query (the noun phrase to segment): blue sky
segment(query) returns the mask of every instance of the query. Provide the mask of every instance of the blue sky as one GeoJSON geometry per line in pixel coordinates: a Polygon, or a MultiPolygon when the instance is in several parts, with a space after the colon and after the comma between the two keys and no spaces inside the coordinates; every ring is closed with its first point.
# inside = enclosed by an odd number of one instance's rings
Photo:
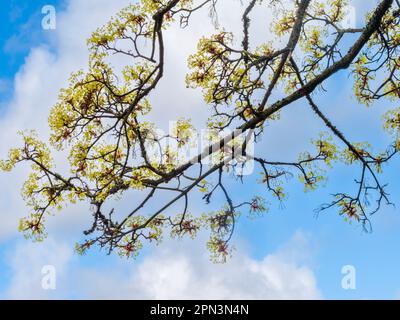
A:
{"type": "MultiPolygon", "coordinates": [[[[288,291],[293,290],[293,294],[285,292],[287,297],[300,297],[301,288],[298,279],[316,280],[303,291],[311,290],[310,296],[315,296],[315,288],[320,297],[330,299],[394,299],[400,297],[400,254],[398,248],[400,241],[400,210],[392,207],[385,207],[372,218],[374,232],[365,234],[359,226],[346,224],[334,209],[316,216],[314,210],[322,203],[329,200],[329,195],[339,190],[353,188],[358,172],[356,167],[348,168],[338,166],[331,171],[325,187],[313,193],[303,193],[303,187],[294,181],[288,184],[289,199],[284,203],[284,209],[274,202],[265,217],[253,221],[242,217],[238,224],[234,240],[238,248],[234,254],[245,259],[248,264],[271,273],[275,266],[282,266],[289,273],[279,276],[289,281],[283,285],[288,291]],[[356,290],[344,290],[341,286],[341,268],[345,265],[353,265],[356,269],[356,290]]],[[[42,244],[31,244],[18,233],[9,230],[0,236],[0,297],[87,298],[95,297],[96,283],[100,289],[113,288],[125,282],[151,283],[156,289],[145,293],[144,297],[164,297],[161,288],[170,282],[160,281],[156,283],[149,282],[144,270],[150,270],[153,265],[166,268],[167,273],[184,267],[174,264],[173,254],[177,252],[184,262],[190,265],[200,261],[201,269],[192,266],[190,270],[201,274],[196,282],[189,279],[176,289],[179,294],[191,295],[190,287],[194,287],[211,273],[220,284],[215,290],[225,286],[244,295],[250,291],[241,284],[224,284],[229,281],[223,275],[225,266],[212,266],[204,254],[194,257],[196,250],[202,251],[204,243],[185,241],[181,242],[167,241],[165,246],[172,249],[157,247],[146,248],[138,260],[128,261],[100,252],[92,252],[81,258],[69,252],[75,242],[81,237],[80,231],[86,227],[87,218],[82,217],[86,212],[81,208],[72,208],[60,218],[62,225],[53,227],[58,233],[42,244]],[[57,291],[45,292],[39,288],[40,272],[34,268],[47,260],[59,266],[57,291]],[[114,270],[117,275],[107,280],[110,270],[114,270]],[[70,221],[66,215],[70,215],[79,222],[70,221]],[[21,260],[32,266],[21,265],[21,260]],[[172,260],[165,256],[172,255],[172,260]],[[31,294],[25,295],[30,290],[31,294]]],[[[42,70],[49,71],[54,66],[78,69],[85,58],[73,65],[76,57],[71,58],[65,52],[77,45],[84,53],[85,41],[72,41],[73,34],[81,27],[70,23],[79,15],[80,6],[76,0],[45,1],[1,0],[0,23],[0,81],[6,85],[0,86],[0,118],[7,120],[19,106],[18,91],[29,92],[29,88],[22,89],[15,77],[25,79],[42,70]],[[60,31],[45,31],[40,28],[42,5],[53,4],[60,19],[60,31]],[[38,65],[38,61],[44,62],[43,70],[38,65]]],[[[327,93],[316,98],[320,104],[350,138],[359,141],[367,140],[383,148],[389,141],[381,129],[380,115],[391,105],[383,102],[368,109],[357,104],[352,96],[351,79],[344,71],[326,83],[327,93]]],[[[281,133],[282,140],[274,143],[267,134],[263,139],[263,147],[291,155],[303,149],[305,143],[292,138],[313,136],[321,127],[303,100],[293,105],[291,111],[282,113],[282,120],[275,129],[281,133]]],[[[0,197],[0,214],[11,221],[14,216],[13,208],[23,208],[19,202],[19,190],[18,183],[11,185],[0,197]]],[[[398,177],[399,160],[395,159],[385,170],[382,180],[389,182],[389,191],[394,202],[399,205],[400,183],[398,177]]],[[[262,186],[255,183],[258,174],[249,177],[245,188],[232,183],[232,194],[235,199],[242,199],[244,195],[263,194],[262,186]]],[[[37,122],[39,128],[57,92],[53,93],[43,104],[35,105],[43,115],[37,122]]],[[[233,264],[241,262],[233,257],[225,272],[234,275],[243,271],[233,264]]],[[[85,21],[85,28],[94,30],[99,24],[85,21]]],[[[71,70],[63,70],[52,71],[66,78],[71,70]]],[[[136,287],[132,284],[123,288],[126,295],[136,287]]],[[[96,7],[97,13],[106,19],[108,13],[96,7]]],[[[4,139],[14,139],[11,132],[4,135],[4,139]]],[[[208,211],[199,201],[197,209],[208,211]]],[[[50,86],[42,91],[56,91],[50,86]]],[[[272,297],[267,294],[273,290],[266,288],[266,297],[272,297]]],[[[2,183],[8,176],[0,176],[2,183]]],[[[8,177],[16,180],[21,175],[8,177]]],[[[191,111],[179,109],[177,113],[191,111]]],[[[23,120],[21,126],[31,122],[23,120]]],[[[95,0],[91,0],[87,2],[95,5],[95,0]]],[[[254,277],[263,275],[254,273],[254,277]]],[[[117,3],[127,3],[123,0],[117,3]]]]}
{"type": "MultiPolygon", "coordinates": [[[[41,8],[50,2],[43,0],[29,1],[7,0],[1,0],[2,9],[0,13],[1,24],[0,33],[0,37],[2,44],[0,52],[0,77],[5,83],[6,89],[0,89],[2,93],[0,103],[10,97],[12,91],[13,77],[23,63],[25,58],[29,52],[30,48],[35,44],[46,40],[50,35],[39,28],[35,27],[40,24],[43,17],[41,13],[41,8]]],[[[62,7],[62,1],[53,1],[52,4],[62,7]]]]}

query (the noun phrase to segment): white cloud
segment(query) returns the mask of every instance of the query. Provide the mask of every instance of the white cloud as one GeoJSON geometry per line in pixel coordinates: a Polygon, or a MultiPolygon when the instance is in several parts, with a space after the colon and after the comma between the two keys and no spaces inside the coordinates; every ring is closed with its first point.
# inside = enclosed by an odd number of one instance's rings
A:
{"type": "Polygon", "coordinates": [[[226,264],[214,264],[209,261],[207,252],[199,247],[196,241],[168,242],[139,261],[111,260],[114,262],[108,267],[83,267],[76,263],[80,259],[74,259],[69,244],[51,239],[40,245],[20,242],[10,254],[10,264],[12,276],[9,288],[5,293],[5,298],[14,299],[60,299],[73,297],[87,299],[321,299],[321,294],[317,287],[316,278],[308,260],[311,252],[307,237],[301,232],[297,232],[282,248],[260,260],[252,259],[242,250],[238,250],[226,264]],[[44,265],[53,265],[56,269],[57,290],[45,290],[41,287],[42,277],[41,270],[44,265]]]}
{"type": "MultiPolygon", "coordinates": [[[[59,12],[57,30],[48,32],[54,32],[54,41],[51,48],[47,46],[40,46],[32,48],[23,65],[15,76],[14,83],[15,88],[12,100],[8,105],[5,113],[0,119],[0,124],[2,131],[0,142],[0,158],[4,158],[9,148],[17,146],[20,142],[17,135],[19,130],[35,129],[43,139],[47,139],[49,132],[47,120],[51,106],[55,103],[58,95],[59,89],[65,86],[71,72],[86,66],[88,54],[85,41],[92,31],[108,21],[110,16],[129,3],[129,0],[90,0],[84,1],[70,0],[65,11],[59,12]]],[[[0,196],[0,215],[4,222],[0,226],[0,241],[16,233],[19,219],[29,213],[20,196],[19,191],[27,173],[27,168],[18,168],[15,172],[8,174],[1,173],[0,196]]],[[[64,219],[59,225],[73,225],[72,220],[82,222],[85,216],[79,213],[79,209],[69,210],[63,215],[64,219]]],[[[65,166],[65,158],[60,164],[65,166]]],[[[39,23],[36,28],[41,28],[39,23]]]]}
{"type": "MultiPolygon", "coordinates": [[[[236,252],[231,260],[226,265],[215,265],[207,261],[206,253],[198,257],[187,252],[172,250],[161,251],[145,259],[132,276],[123,296],[134,298],[163,299],[316,299],[321,297],[316,284],[316,280],[312,270],[308,267],[300,265],[294,261],[282,251],[267,255],[260,261],[251,258],[243,251],[236,252]]],[[[107,290],[101,294],[107,297],[107,290]]],[[[291,242],[291,246],[295,245],[291,242]]]]}
{"type": "MultiPolygon", "coordinates": [[[[71,260],[72,254],[71,247],[65,244],[57,242],[52,239],[48,239],[45,243],[40,244],[27,242],[21,242],[17,244],[13,251],[8,253],[8,258],[11,275],[10,284],[3,296],[8,299],[45,299],[56,296],[60,293],[52,290],[45,290],[42,286],[42,278],[43,280],[42,268],[46,266],[53,266],[56,271],[56,279],[65,277],[66,268],[71,260]]],[[[57,289],[57,280],[56,287],[57,289]]]]}
{"type": "MultiPolygon", "coordinates": [[[[88,56],[86,40],[95,29],[107,22],[112,14],[131,2],[130,0],[89,0],[85,1],[69,0],[65,11],[57,11],[57,29],[53,33],[52,42],[47,46],[42,45],[32,48],[14,79],[14,93],[5,113],[0,119],[2,134],[0,141],[0,158],[5,158],[9,149],[19,145],[17,132],[21,130],[35,129],[41,138],[47,141],[49,131],[47,120],[50,109],[57,99],[59,89],[66,86],[71,72],[86,67],[88,56]]],[[[165,131],[170,120],[175,120],[182,116],[191,117],[199,128],[204,127],[208,115],[208,107],[203,104],[200,90],[187,90],[184,82],[187,66],[187,57],[196,50],[197,41],[202,36],[216,32],[206,9],[193,16],[188,28],[182,29],[177,25],[165,31],[166,55],[166,70],[164,78],[152,96],[154,111],[152,117],[165,131]]],[[[8,183],[0,183],[0,215],[5,222],[0,225],[0,241],[14,235],[20,218],[29,214],[19,194],[19,190],[29,171],[27,167],[19,167],[10,174],[1,174],[0,179],[8,183]]],[[[231,10],[225,10],[226,2],[220,2],[218,19],[221,26],[240,35],[242,26],[236,22],[241,20],[241,13],[244,8],[240,0],[235,0],[230,5],[231,10]]],[[[65,225],[73,227],[75,222],[82,223],[90,217],[89,213],[81,214],[82,209],[74,207],[63,212],[63,219],[52,224],[62,226],[65,232],[65,225]]],[[[267,31],[268,14],[266,9],[263,14],[257,13],[258,19],[254,19],[253,28],[267,31]]],[[[67,166],[65,155],[56,153],[55,157],[60,171],[67,166]]],[[[264,33],[256,33],[259,39],[264,37],[264,33]]],[[[52,221],[60,218],[57,217],[48,219],[52,221]]],[[[39,23],[36,28],[42,28],[39,23]]],[[[242,39],[238,38],[238,44],[242,39]]]]}

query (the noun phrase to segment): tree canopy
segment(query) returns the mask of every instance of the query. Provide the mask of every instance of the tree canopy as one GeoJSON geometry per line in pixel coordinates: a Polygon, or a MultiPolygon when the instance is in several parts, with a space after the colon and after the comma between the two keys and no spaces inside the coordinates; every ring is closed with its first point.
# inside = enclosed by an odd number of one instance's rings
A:
{"type": "Polygon", "coordinates": [[[346,136],[321,110],[314,98],[315,91],[340,70],[346,70],[354,79],[354,94],[358,101],[368,106],[378,99],[398,100],[400,93],[399,83],[400,7],[399,1],[381,0],[368,15],[360,28],[344,27],[348,0],[243,0],[242,33],[240,40],[231,32],[217,28],[214,35],[199,39],[197,50],[188,59],[189,72],[186,78],[187,89],[202,89],[205,104],[210,106],[210,117],[207,126],[210,130],[210,146],[191,159],[180,159],[181,151],[189,144],[194,132],[190,119],[179,119],[171,133],[161,136],[157,134],[155,125],[149,121],[149,113],[158,109],[148,101],[163,78],[165,65],[165,50],[164,35],[173,24],[186,28],[191,22],[191,18],[202,10],[208,10],[214,17],[218,16],[218,0],[140,0],[123,9],[104,26],[95,31],[88,41],[90,56],[87,69],[72,73],[68,87],[61,90],[58,101],[51,110],[49,118],[51,133],[49,144],[41,141],[34,132],[22,132],[23,146],[10,150],[8,159],[0,161],[0,169],[10,172],[18,163],[31,163],[32,171],[23,187],[23,196],[32,211],[20,224],[20,230],[29,238],[41,241],[46,235],[45,226],[48,216],[55,210],[61,210],[69,203],[89,201],[92,209],[93,223],[84,233],[86,239],[75,248],[81,253],[96,245],[128,257],[135,256],[146,242],[159,242],[167,231],[172,237],[195,236],[200,229],[209,229],[210,235],[208,246],[215,261],[224,261],[231,252],[230,242],[238,216],[245,211],[258,215],[267,211],[269,200],[283,201],[285,197],[285,184],[287,175],[296,175],[306,191],[317,189],[325,178],[325,168],[335,167],[338,163],[360,166],[353,193],[338,191],[320,210],[336,207],[340,215],[359,223],[367,230],[370,226],[369,217],[390,201],[385,185],[379,180],[383,164],[389,162],[399,151],[400,109],[393,109],[384,116],[384,129],[391,135],[393,143],[376,155],[369,144],[350,141],[346,136]],[[294,161],[274,161],[246,152],[251,138],[257,143],[267,128],[267,122],[280,122],[279,112],[299,100],[304,100],[320,120],[322,134],[313,140],[314,150],[305,151],[294,161]],[[236,203],[225,183],[229,172],[235,169],[240,179],[237,183],[246,183],[246,178],[239,173],[248,161],[253,161],[262,175],[260,182],[267,189],[264,195],[249,195],[249,201],[236,203]],[[276,18],[268,24],[273,35],[286,41],[280,49],[270,41],[256,47],[251,46],[252,12],[261,6],[273,10],[276,18]],[[206,204],[212,201],[216,192],[225,196],[220,211],[200,214],[191,210],[190,195],[200,191],[206,204]],[[105,210],[107,202],[133,189],[138,197],[143,197],[139,204],[128,212],[117,212],[119,208],[105,210]],[[68,152],[69,175],[58,173],[51,156],[57,152],[68,152]],[[145,207],[156,202],[157,192],[168,192],[171,199],[152,213],[145,207]],[[128,62],[122,69],[112,66],[116,60],[128,62]],[[182,210],[175,212],[170,207],[182,202],[182,210]],[[223,138],[219,135],[227,128],[232,132],[223,138]],[[211,164],[204,164],[211,157],[211,164]]]}

